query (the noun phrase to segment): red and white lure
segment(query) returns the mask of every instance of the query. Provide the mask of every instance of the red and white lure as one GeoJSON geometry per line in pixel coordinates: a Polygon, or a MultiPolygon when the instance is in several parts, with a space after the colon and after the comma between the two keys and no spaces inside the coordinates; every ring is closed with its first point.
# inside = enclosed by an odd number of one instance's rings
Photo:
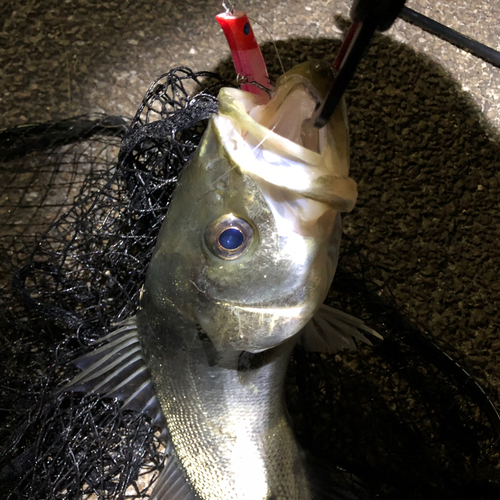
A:
{"type": "Polygon", "coordinates": [[[232,6],[228,8],[224,2],[223,5],[227,11],[217,15],[216,19],[223,31],[228,43],[231,53],[235,69],[239,77],[243,77],[247,81],[254,82],[260,85],[255,85],[248,83],[242,83],[241,89],[248,92],[259,95],[266,94],[262,87],[269,88],[270,84],[266,65],[262,53],[254,35],[251,25],[247,16],[244,12],[232,10],[232,6]]]}

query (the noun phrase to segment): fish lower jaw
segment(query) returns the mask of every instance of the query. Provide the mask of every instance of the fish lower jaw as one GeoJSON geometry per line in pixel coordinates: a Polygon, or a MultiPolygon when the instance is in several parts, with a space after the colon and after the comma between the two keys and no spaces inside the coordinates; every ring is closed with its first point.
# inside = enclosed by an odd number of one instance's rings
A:
{"type": "Polygon", "coordinates": [[[303,305],[288,307],[260,307],[233,305],[226,305],[217,308],[213,317],[197,317],[198,322],[211,341],[218,352],[230,350],[256,353],[271,349],[283,343],[298,334],[311,318],[314,313],[310,306],[303,305]]]}

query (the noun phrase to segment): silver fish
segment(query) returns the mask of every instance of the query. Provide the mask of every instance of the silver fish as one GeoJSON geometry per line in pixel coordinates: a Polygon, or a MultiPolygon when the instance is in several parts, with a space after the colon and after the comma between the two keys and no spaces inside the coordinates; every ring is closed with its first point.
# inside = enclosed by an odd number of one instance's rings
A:
{"type": "Polygon", "coordinates": [[[339,211],[351,211],[357,197],[356,184],[348,176],[348,136],[344,106],[340,107],[323,130],[314,129],[308,120],[326,92],[332,75],[323,63],[311,62],[298,66],[279,79],[271,100],[235,89],[221,89],[219,96],[219,114],[212,117],[195,155],[182,173],[150,263],[139,314],[123,323],[105,339],[109,342],[76,362],[84,370],[66,388],[90,391],[124,400],[124,407],[146,412],[163,428],[168,444],[169,459],[151,497],[158,500],[305,500],[318,498],[356,498],[341,481],[332,481],[328,494],[316,493],[307,463],[290,426],[284,401],[284,378],[291,351],[299,340],[308,349],[323,351],[354,347],[353,338],[366,341],[361,330],[377,335],[356,318],[322,305],[335,273],[342,230],[339,211]]]}

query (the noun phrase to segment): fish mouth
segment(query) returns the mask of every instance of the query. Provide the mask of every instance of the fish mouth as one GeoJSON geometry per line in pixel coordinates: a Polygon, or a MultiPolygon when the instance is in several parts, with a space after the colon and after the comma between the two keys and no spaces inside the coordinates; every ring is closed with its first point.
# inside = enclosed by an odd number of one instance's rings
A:
{"type": "Polygon", "coordinates": [[[223,130],[224,144],[242,170],[251,176],[290,191],[302,197],[322,203],[344,213],[353,209],[357,195],[356,182],[349,177],[349,145],[346,110],[343,102],[332,116],[327,126],[321,129],[314,128],[311,124],[311,117],[317,106],[322,102],[325,80],[329,82],[330,68],[319,62],[309,62],[296,68],[294,73],[286,75],[279,80],[270,101],[265,103],[256,95],[230,88],[222,88],[219,94],[219,115],[217,119],[219,128],[223,130]],[[281,162],[273,161],[271,169],[268,160],[274,156],[286,160],[281,162]],[[250,146],[246,150],[243,142],[250,146]]]}
{"type": "Polygon", "coordinates": [[[354,206],[357,198],[357,184],[349,175],[349,145],[346,110],[343,101],[326,126],[319,130],[312,125],[311,116],[322,98],[325,75],[329,74],[320,63],[306,63],[297,73],[287,74],[279,80],[270,101],[266,103],[258,96],[237,89],[223,88],[219,93],[219,115],[213,119],[221,141],[227,154],[242,173],[251,177],[260,189],[275,218],[280,235],[291,231],[306,236],[318,236],[324,233],[324,227],[330,228],[337,212],[350,212],[354,206]]]}

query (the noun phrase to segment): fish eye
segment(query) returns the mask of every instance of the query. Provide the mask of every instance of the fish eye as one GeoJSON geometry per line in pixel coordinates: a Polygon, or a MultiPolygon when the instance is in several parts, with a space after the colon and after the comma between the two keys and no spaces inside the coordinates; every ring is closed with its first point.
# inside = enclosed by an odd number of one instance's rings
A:
{"type": "Polygon", "coordinates": [[[207,226],[205,233],[205,242],[209,250],[216,256],[225,260],[231,260],[236,258],[243,254],[253,240],[254,235],[254,231],[251,225],[243,219],[239,218],[232,214],[228,214],[220,217],[207,226]]]}
{"type": "Polygon", "coordinates": [[[231,227],[226,229],[219,235],[218,242],[220,247],[226,250],[237,250],[243,244],[244,240],[244,235],[240,228],[235,227],[231,227]]]}

